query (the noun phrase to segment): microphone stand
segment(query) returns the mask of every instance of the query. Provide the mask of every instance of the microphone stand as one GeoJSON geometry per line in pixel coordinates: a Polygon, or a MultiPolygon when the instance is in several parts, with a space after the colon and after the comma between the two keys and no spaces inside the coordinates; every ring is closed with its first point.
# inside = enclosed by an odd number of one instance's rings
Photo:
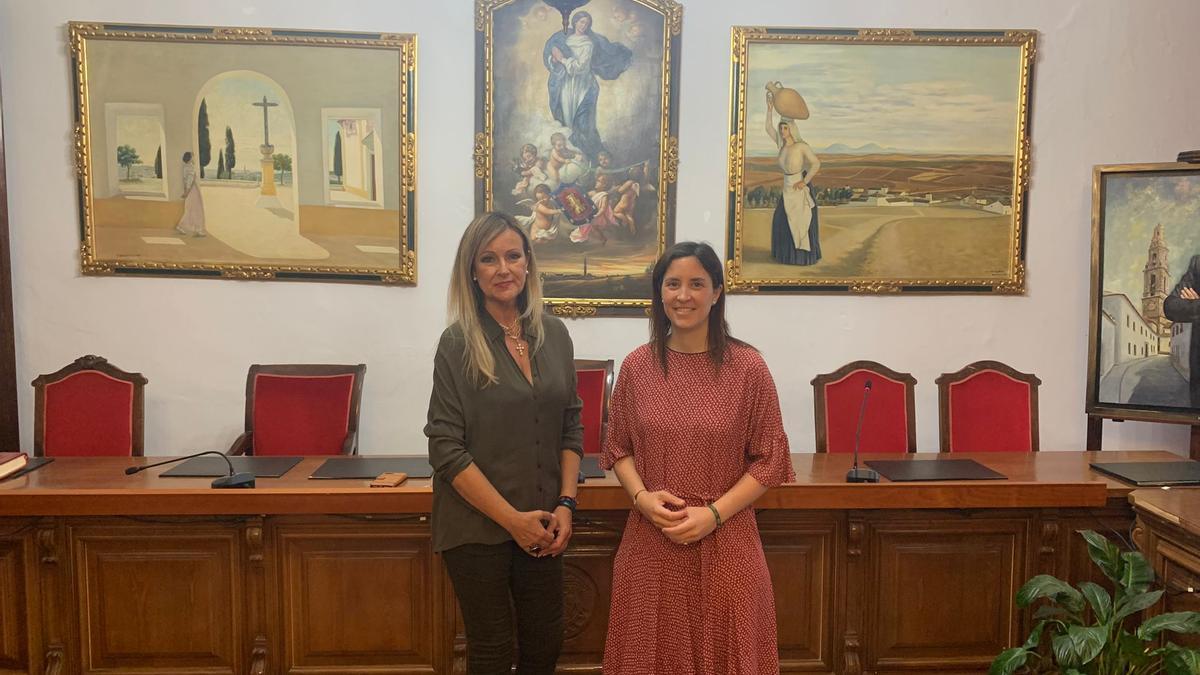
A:
{"type": "Polygon", "coordinates": [[[856,432],[853,454],[853,468],[846,474],[846,483],[879,483],[879,475],[876,471],[868,468],[859,468],[858,456],[862,429],[867,403],[872,387],[872,381],[868,379],[865,383],[856,432]]]}
{"type": "Polygon", "coordinates": [[[235,472],[233,464],[225,454],[217,451],[204,451],[180,457],[176,457],[146,465],[132,466],[125,469],[125,475],[132,475],[146,469],[206,455],[216,455],[224,459],[229,469],[229,475],[214,479],[211,484],[211,488],[255,488],[255,474],[251,472],[235,472]]]}

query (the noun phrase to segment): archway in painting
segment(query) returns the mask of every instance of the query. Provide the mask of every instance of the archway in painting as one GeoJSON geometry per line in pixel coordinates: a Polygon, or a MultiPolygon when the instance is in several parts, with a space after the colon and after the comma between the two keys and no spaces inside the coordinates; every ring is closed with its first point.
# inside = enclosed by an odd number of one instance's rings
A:
{"type": "Polygon", "coordinates": [[[197,93],[193,109],[193,160],[205,175],[200,181],[208,234],[240,252],[260,259],[317,260],[329,257],[328,251],[300,234],[298,187],[300,183],[298,148],[294,111],[287,93],[274,79],[256,71],[235,70],[222,73],[208,80],[197,93]]]}

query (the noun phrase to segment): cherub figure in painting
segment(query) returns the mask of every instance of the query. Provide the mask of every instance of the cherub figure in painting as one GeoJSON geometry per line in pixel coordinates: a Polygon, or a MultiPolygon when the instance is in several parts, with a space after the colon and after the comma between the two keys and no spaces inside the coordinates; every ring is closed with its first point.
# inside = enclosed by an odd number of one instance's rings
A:
{"type": "Polygon", "coordinates": [[[647,162],[630,168],[627,179],[618,186],[615,191],[619,197],[618,202],[613,208],[613,215],[615,220],[626,228],[631,235],[637,233],[636,213],[637,201],[641,193],[645,179],[647,162]]]}
{"type": "MultiPolygon", "coordinates": [[[[534,198],[530,216],[517,216],[517,220],[528,227],[531,241],[535,244],[551,241],[557,238],[559,231],[557,223],[562,211],[555,202],[548,186],[543,183],[534,186],[534,198]]],[[[521,202],[528,203],[529,199],[521,202]]]]}
{"type": "Polygon", "coordinates": [[[602,35],[592,31],[592,17],[587,11],[579,11],[571,18],[570,27],[565,33],[557,31],[547,40],[543,52],[543,62],[549,72],[548,83],[549,106],[554,119],[571,130],[569,141],[590,159],[595,159],[604,146],[597,128],[597,107],[600,88],[597,77],[608,80],[615,80],[629,67],[633,52],[624,45],[612,42],[602,35]]]}
{"type": "Polygon", "coordinates": [[[566,136],[557,132],[551,135],[551,148],[546,165],[546,170],[550,186],[556,189],[559,185],[574,183],[586,172],[586,168],[578,161],[579,153],[568,147],[566,136]]]}
{"type": "Polygon", "coordinates": [[[515,196],[525,196],[532,187],[540,183],[544,183],[548,178],[544,168],[546,163],[545,159],[541,158],[535,145],[531,144],[526,144],[522,146],[520,159],[515,162],[514,169],[521,177],[511,192],[515,196]]]}
{"type": "Polygon", "coordinates": [[[595,213],[590,221],[572,232],[570,238],[572,242],[579,243],[589,241],[594,237],[599,238],[602,244],[607,243],[608,239],[606,231],[618,225],[613,210],[613,201],[616,196],[616,191],[612,189],[612,174],[602,173],[596,175],[596,183],[594,189],[588,192],[588,196],[592,201],[595,207],[595,213]]]}

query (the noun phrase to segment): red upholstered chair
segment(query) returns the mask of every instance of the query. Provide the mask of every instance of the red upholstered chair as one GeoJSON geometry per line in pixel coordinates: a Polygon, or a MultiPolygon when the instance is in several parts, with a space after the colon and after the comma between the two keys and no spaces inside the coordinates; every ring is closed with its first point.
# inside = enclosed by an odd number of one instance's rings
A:
{"type": "Polygon", "coordinates": [[[144,451],[144,410],[143,389],[148,380],[139,373],[127,372],[110,364],[102,356],[86,355],[54,373],[41,375],[32,381],[35,392],[34,456],[62,457],[67,456],[142,456],[144,451]]]}
{"type": "Polygon", "coordinates": [[[235,440],[228,454],[279,455],[297,456],[316,455],[357,454],[357,439],[362,385],[366,365],[311,365],[307,364],[257,365],[250,366],[247,378],[246,395],[245,432],[235,440]]]}
{"type": "Polygon", "coordinates": [[[593,360],[575,359],[575,365],[577,380],[577,392],[583,402],[582,417],[584,429],[584,454],[597,455],[601,453],[607,430],[609,401],[612,389],[614,376],[614,360],[593,360]]]}
{"type": "Polygon", "coordinates": [[[873,382],[863,422],[860,453],[900,453],[916,451],[914,390],[916,379],[909,374],[894,371],[874,361],[854,361],[831,373],[818,375],[813,379],[816,439],[816,452],[849,453],[853,451],[856,431],[866,380],[873,382]]]}
{"type": "Polygon", "coordinates": [[[984,360],[969,364],[957,372],[943,374],[936,379],[939,391],[940,445],[941,452],[1029,452],[1039,450],[1038,411],[1038,388],[1042,381],[1034,375],[1019,372],[1000,362],[984,360]]]}

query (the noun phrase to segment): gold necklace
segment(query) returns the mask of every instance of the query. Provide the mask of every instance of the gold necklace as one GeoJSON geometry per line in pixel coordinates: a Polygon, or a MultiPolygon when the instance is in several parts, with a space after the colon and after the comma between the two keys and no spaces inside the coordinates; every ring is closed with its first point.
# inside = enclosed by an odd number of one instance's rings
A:
{"type": "Polygon", "coordinates": [[[519,317],[511,326],[507,326],[500,324],[505,337],[514,341],[514,345],[519,357],[525,357],[527,346],[526,342],[522,339],[521,320],[519,317]]]}

